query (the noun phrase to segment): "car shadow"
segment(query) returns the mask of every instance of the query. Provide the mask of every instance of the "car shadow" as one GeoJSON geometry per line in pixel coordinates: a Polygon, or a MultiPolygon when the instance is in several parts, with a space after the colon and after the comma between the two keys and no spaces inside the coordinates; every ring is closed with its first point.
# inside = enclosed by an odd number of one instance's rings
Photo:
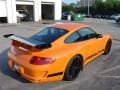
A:
{"type": "Polygon", "coordinates": [[[9,48],[5,50],[1,53],[0,54],[0,72],[4,73],[3,74],[13,78],[14,79],[15,79],[21,82],[26,83],[31,83],[21,77],[16,73],[9,69],[7,62],[8,60],[7,51],[8,53],[9,48]]]}

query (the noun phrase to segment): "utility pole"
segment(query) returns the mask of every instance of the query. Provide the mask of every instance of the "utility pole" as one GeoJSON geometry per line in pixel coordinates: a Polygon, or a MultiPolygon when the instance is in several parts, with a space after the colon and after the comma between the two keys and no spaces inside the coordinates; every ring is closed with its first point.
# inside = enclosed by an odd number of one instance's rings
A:
{"type": "Polygon", "coordinates": [[[78,5],[79,0],[76,0],[77,2],[78,5]]]}
{"type": "Polygon", "coordinates": [[[85,8],[86,4],[85,0],[84,0],[83,4],[84,2],[84,6],[85,8]]]}
{"type": "Polygon", "coordinates": [[[88,0],[88,16],[90,13],[90,0],[88,0]]]}

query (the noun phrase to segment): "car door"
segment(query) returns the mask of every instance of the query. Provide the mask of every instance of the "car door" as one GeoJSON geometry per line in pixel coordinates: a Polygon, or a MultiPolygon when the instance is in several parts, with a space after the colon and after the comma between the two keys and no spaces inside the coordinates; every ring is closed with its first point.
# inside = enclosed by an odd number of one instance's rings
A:
{"type": "Polygon", "coordinates": [[[70,35],[65,39],[65,43],[69,45],[67,46],[74,47],[75,50],[77,54],[82,54],[83,58],[84,56],[84,60],[85,60],[93,54],[93,51],[92,53],[93,49],[91,44],[93,44],[94,40],[95,39],[91,39],[86,35],[90,34],[88,32],[86,33],[87,32],[83,30],[83,32],[79,32],[79,30],[76,31],[70,35]]]}
{"type": "Polygon", "coordinates": [[[74,46],[76,50],[77,48],[77,53],[80,54],[82,54],[84,58],[85,62],[86,63],[87,63],[99,53],[102,49],[101,44],[102,38],[97,38],[98,35],[97,34],[95,31],[88,27],[87,27],[80,29],[76,31],[69,36],[67,38],[65,41],[65,43],[70,44],[73,48],[74,46]]]}
{"type": "Polygon", "coordinates": [[[86,62],[88,59],[88,61],[92,58],[96,57],[102,50],[102,48],[101,44],[102,38],[98,38],[98,34],[93,30],[91,28],[85,27],[87,28],[83,28],[79,30],[78,31],[78,32],[81,38],[81,41],[86,42],[87,52],[88,50],[87,54],[88,52],[88,57],[86,58],[86,62]]]}

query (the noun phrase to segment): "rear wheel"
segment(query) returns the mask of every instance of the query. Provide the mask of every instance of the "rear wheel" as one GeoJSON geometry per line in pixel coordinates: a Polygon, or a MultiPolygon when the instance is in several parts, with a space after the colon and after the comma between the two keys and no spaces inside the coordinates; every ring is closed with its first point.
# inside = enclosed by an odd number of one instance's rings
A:
{"type": "Polygon", "coordinates": [[[116,20],[116,24],[117,22],[119,25],[120,21],[120,20],[116,20]]]}
{"type": "Polygon", "coordinates": [[[109,53],[111,49],[112,41],[110,38],[107,43],[105,48],[104,55],[110,54],[109,53]]]}
{"type": "Polygon", "coordinates": [[[82,66],[81,62],[82,58],[81,57],[77,55],[78,56],[73,57],[69,63],[68,64],[66,70],[64,74],[64,80],[70,81],[76,79],[79,74],[81,70],[81,64],[82,66]]]}

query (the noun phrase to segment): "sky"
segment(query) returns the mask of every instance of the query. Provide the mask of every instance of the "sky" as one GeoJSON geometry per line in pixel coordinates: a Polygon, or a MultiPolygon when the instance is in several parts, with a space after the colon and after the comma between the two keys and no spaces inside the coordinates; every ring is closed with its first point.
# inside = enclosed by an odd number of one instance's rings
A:
{"type": "Polygon", "coordinates": [[[70,4],[70,3],[74,3],[78,0],[63,0],[63,2],[70,4]]]}

